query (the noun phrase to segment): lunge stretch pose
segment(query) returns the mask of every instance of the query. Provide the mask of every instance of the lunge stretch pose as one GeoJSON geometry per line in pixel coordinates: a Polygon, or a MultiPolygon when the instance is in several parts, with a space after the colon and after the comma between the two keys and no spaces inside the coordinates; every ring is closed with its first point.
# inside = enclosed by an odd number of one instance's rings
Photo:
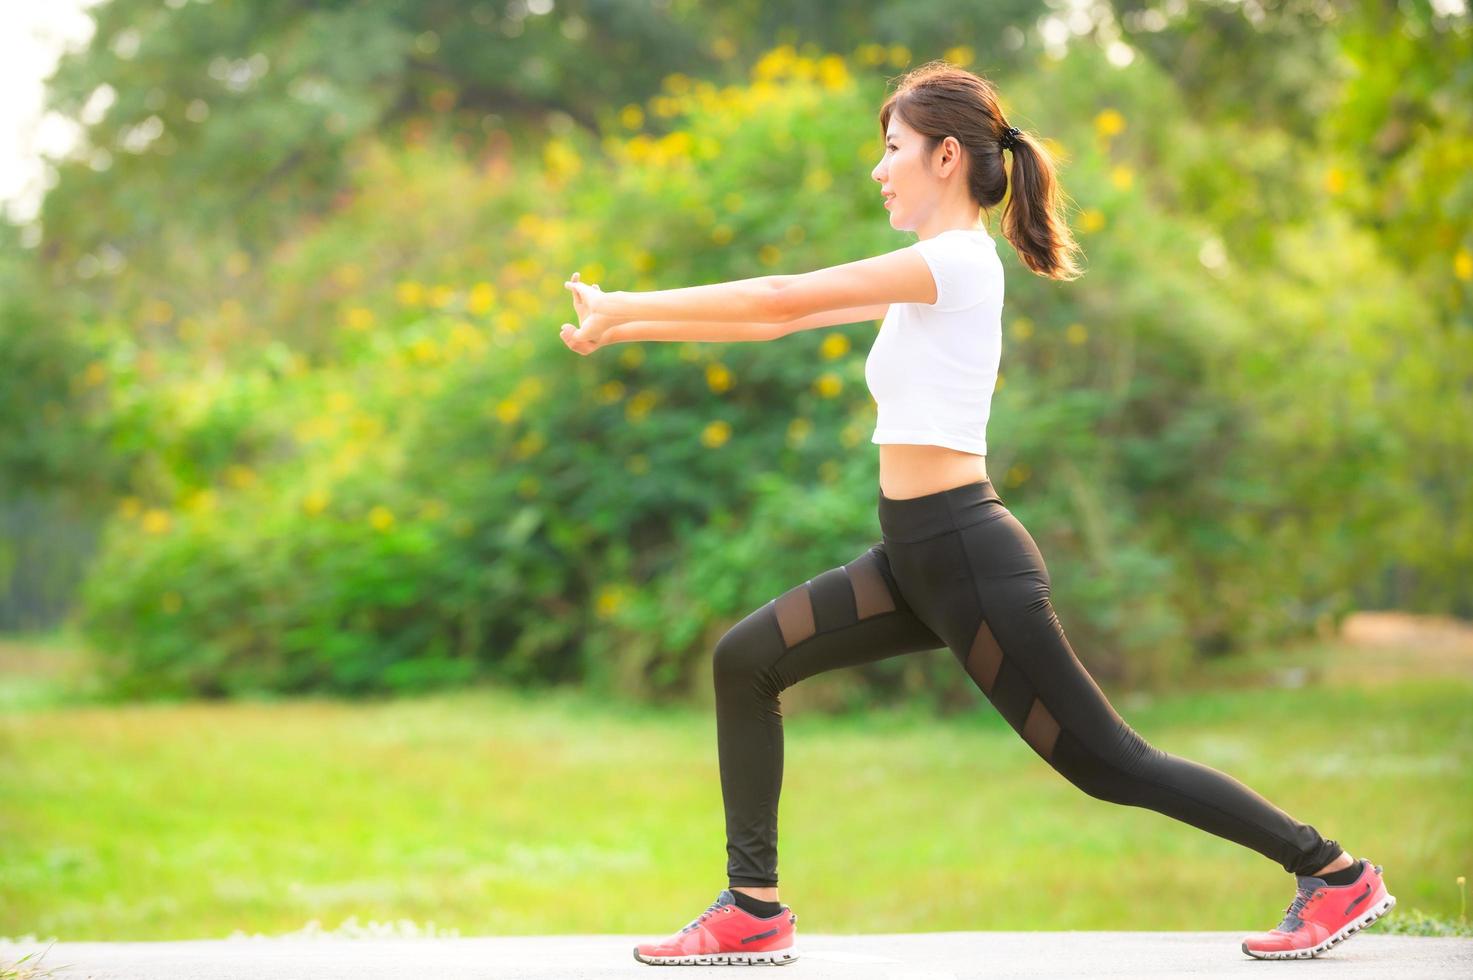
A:
{"type": "Polygon", "coordinates": [[[800,275],[780,275],[655,292],[608,292],[574,278],[568,280],[580,326],[562,325],[563,342],[582,355],[610,343],[647,340],[770,341],[801,330],[884,318],[866,363],[866,380],[879,409],[872,442],[879,446],[878,542],[851,560],[792,587],[731,626],[714,650],[718,753],[726,822],[728,886],[708,908],[668,939],[635,947],[636,959],[660,964],[788,963],[797,956],[795,914],[778,900],[777,815],[784,766],[780,691],[816,673],[912,652],[947,648],[989,701],[1042,759],[1082,791],[1101,800],[1152,809],[1257,851],[1297,877],[1297,892],[1277,928],[1245,937],[1241,949],[1256,958],[1309,957],[1332,947],[1394,906],[1376,865],[1348,853],[1226,773],[1154,748],[1121,718],[1074,654],[1050,602],[1050,576],[1034,539],[1003,503],[985,471],[986,428],[1000,360],[1003,265],[983,219],[1011,187],[1001,231],[1030,271],[1058,280],[1079,277],[1051,157],[1041,142],[1004,122],[992,83],[955,66],[935,61],[908,74],[879,111],[885,150],[874,171],[893,228],[916,233],[919,241],[887,253],[800,275]]]}

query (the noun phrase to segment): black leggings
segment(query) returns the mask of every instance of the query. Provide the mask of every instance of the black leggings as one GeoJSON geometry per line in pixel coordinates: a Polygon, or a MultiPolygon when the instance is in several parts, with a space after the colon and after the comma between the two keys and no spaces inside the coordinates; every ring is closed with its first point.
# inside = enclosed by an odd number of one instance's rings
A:
{"type": "Polygon", "coordinates": [[[720,770],[726,821],[729,884],[760,887],[777,884],[777,810],[784,766],[780,691],[813,674],[905,653],[948,648],[1003,717],[1044,760],[1092,798],[1152,809],[1257,851],[1295,874],[1311,874],[1337,858],[1342,849],[1233,778],[1213,768],[1167,753],[1149,744],[1119,716],[1073,652],[1050,602],[1050,577],[1032,536],[1005,506],[988,480],[914,498],[878,498],[882,541],[852,560],[794,587],[736,623],[717,644],[713,662],[720,770]]]}

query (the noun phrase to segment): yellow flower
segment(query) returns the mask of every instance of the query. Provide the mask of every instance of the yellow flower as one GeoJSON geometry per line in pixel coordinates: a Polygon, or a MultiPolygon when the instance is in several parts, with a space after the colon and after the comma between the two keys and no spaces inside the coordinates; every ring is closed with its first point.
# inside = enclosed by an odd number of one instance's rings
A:
{"type": "Polygon", "coordinates": [[[1016,487],[1020,485],[1028,479],[1031,474],[1031,468],[1026,464],[1019,463],[1010,467],[1006,474],[1005,481],[1007,485],[1016,487]]]}
{"type": "Polygon", "coordinates": [[[1034,331],[1033,325],[1030,319],[1026,317],[1018,317],[1013,323],[1010,331],[1014,339],[1020,341],[1025,341],[1031,337],[1034,331]]]}
{"type": "Polygon", "coordinates": [[[333,391],[328,395],[327,404],[329,410],[335,413],[342,413],[347,411],[353,407],[354,399],[350,393],[343,391],[333,391]]]}
{"type": "Polygon", "coordinates": [[[629,472],[637,474],[643,474],[649,472],[649,461],[647,456],[643,454],[634,454],[627,458],[626,463],[626,468],[629,472]]]}
{"type": "Polygon", "coordinates": [[[518,441],[515,446],[518,457],[524,459],[534,455],[541,451],[546,445],[546,438],[539,432],[531,432],[518,441]]]}
{"type": "Polygon", "coordinates": [[[611,404],[621,399],[625,390],[625,386],[621,381],[614,379],[604,383],[596,389],[596,399],[603,404],[611,404]]]}
{"type": "Polygon", "coordinates": [[[790,422],[787,428],[787,444],[791,447],[795,448],[803,443],[812,432],[813,426],[810,420],[802,417],[795,417],[790,422]]]}
{"type": "Polygon", "coordinates": [[[429,520],[435,520],[442,516],[445,512],[446,508],[444,503],[437,499],[432,498],[422,502],[420,509],[420,515],[429,520]]]}
{"type": "Polygon", "coordinates": [[[217,497],[213,490],[206,488],[192,492],[184,501],[184,508],[192,512],[203,513],[213,512],[217,503],[217,497]]]}
{"type": "Polygon", "coordinates": [[[1087,232],[1094,232],[1103,228],[1106,222],[1105,215],[1101,210],[1093,208],[1083,210],[1080,216],[1081,228],[1087,232]]]}
{"type": "Polygon", "coordinates": [[[583,162],[574,149],[562,140],[553,139],[547,141],[542,148],[542,163],[546,172],[552,180],[559,181],[577,174],[583,169],[583,162]]]}
{"type": "Polygon", "coordinates": [[[780,260],[782,256],[781,250],[769,243],[760,247],[758,251],[758,259],[765,265],[771,266],[777,264],[780,260]]]}
{"type": "Polygon", "coordinates": [[[623,594],[620,588],[612,586],[606,586],[599,591],[596,600],[597,615],[606,618],[614,614],[623,603],[623,594]]]}
{"type": "Polygon", "coordinates": [[[864,434],[863,429],[858,423],[850,423],[841,430],[840,437],[841,443],[847,447],[851,447],[858,443],[864,434]]]}
{"type": "Polygon", "coordinates": [[[842,391],[843,385],[842,379],[836,374],[832,372],[826,372],[815,381],[815,386],[819,395],[826,398],[834,397],[842,391]]]}
{"type": "Polygon", "coordinates": [[[473,287],[470,293],[468,301],[468,311],[476,315],[483,315],[492,308],[496,300],[496,290],[489,282],[480,282],[473,287]]]}
{"type": "Polygon", "coordinates": [[[830,54],[821,58],[818,64],[818,77],[823,88],[830,91],[836,91],[844,88],[851,83],[851,78],[843,57],[836,54],[830,54]]]}
{"type": "Polygon", "coordinates": [[[243,488],[253,485],[256,481],[256,474],[248,466],[233,464],[225,468],[223,475],[230,484],[238,488],[243,488]]]}
{"type": "Polygon", "coordinates": [[[337,284],[345,288],[351,288],[360,284],[363,277],[360,267],[352,263],[345,263],[338,266],[334,272],[334,278],[337,284]]]}
{"type": "Polygon", "coordinates": [[[355,436],[371,442],[382,436],[385,428],[383,422],[376,416],[367,413],[356,415],[351,422],[351,430],[355,436]]]}
{"type": "Polygon", "coordinates": [[[86,385],[90,387],[99,385],[105,381],[107,377],[107,369],[101,362],[95,361],[88,365],[83,374],[83,380],[86,385]]]}
{"type": "Polygon", "coordinates": [[[510,424],[514,422],[521,416],[522,404],[514,398],[506,398],[498,402],[495,408],[496,417],[504,423],[510,424]]]}
{"type": "Polygon", "coordinates": [[[1096,130],[1099,135],[1106,137],[1111,137],[1120,133],[1125,127],[1125,118],[1120,112],[1112,108],[1107,108],[1097,114],[1094,121],[1096,130]]]}
{"type": "Polygon", "coordinates": [[[848,335],[836,332],[826,336],[821,345],[820,351],[822,356],[827,359],[836,359],[843,356],[849,352],[851,346],[848,335]]]}
{"type": "Polygon", "coordinates": [[[841,471],[838,463],[834,460],[825,460],[818,468],[819,474],[824,483],[833,483],[839,478],[841,471]]]}
{"type": "Polygon", "coordinates": [[[429,291],[429,304],[436,308],[442,308],[450,304],[453,300],[455,296],[455,290],[451,287],[447,285],[436,285],[429,291]]]}
{"type": "Polygon", "coordinates": [[[912,55],[910,49],[902,44],[894,44],[889,47],[888,55],[891,66],[902,67],[910,62],[912,55]]]}
{"type": "Polygon", "coordinates": [[[729,389],[732,385],[732,374],[723,364],[713,362],[706,366],[706,378],[709,388],[714,392],[720,393],[729,389]]]}
{"type": "Polygon", "coordinates": [[[370,511],[368,516],[370,524],[377,530],[385,531],[392,527],[395,519],[393,513],[387,508],[381,505],[376,505],[370,511]]]}
{"type": "Polygon", "coordinates": [[[1073,345],[1081,345],[1085,343],[1088,337],[1087,329],[1081,324],[1076,322],[1069,325],[1066,329],[1065,333],[1067,342],[1073,345]]]}
{"type": "Polygon", "coordinates": [[[1466,281],[1473,279],[1473,254],[1466,248],[1460,248],[1453,258],[1454,274],[1460,279],[1466,281]]]}
{"type": "Polygon", "coordinates": [[[655,403],[656,397],[652,391],[645,390],[639,392],[628,401],[625,406],[626,418],[632,421],[640,421],[647,416],[655,403]]]}
{"type": "Polygon", "coordinates": [[[1133,181],[1133,173],[1130,167],[1123,165],[1119,165],[1111,169],[1111,180],[1114,186],[1120,189],[1128,189],[1131,185],[1133,181]]]}
{"type": "Polygon", "coordinates": [[[1329,167],[1325,173],[1324,184],[1326,191],[1331,194],[1339,194],[1343,192],[1346,186],[1346,175],[1339,167],[1329,167]]]}
{"type": "Polygon", "coordinates": [[[421,337],[409,344],[409,350],[414,359],[420,363],[432,363],[440,358],[440,348],[434,339],[427,337],[421,337]]]}
{"type": "Polygon", "coordinates": [[[714,227],[711,232],[711,239],[714,244],[721,245],[729,244],[732,240],[734,236],[734,232],[730,225],[721,224],[714,227]]]}
{"type": "Polygon", "coordinates": [[[712,41],[710,47],[712,54],[719,59],[724,60],[728,60],[736,55],[737,51],[737,46],[730,38],[720,37],[712,41]]]}
{"type": "Polygon", "coordinates": [[[227,273],[233,277],[241,276],[250,269],[251,263],[250,257],[247,253],[238,250],[231,253],[228,257],[225,264],[227,273]]]}
{"type": "Polygon", "coordinates": [[[356,331],[364,331],[370,329],[374,322],[374,315],[372,311],[363,307],[356,307],[349,310],[346,315],[346,323],[349,328],[356,331]]]}
{"type": "Polygon", "coordinates": [[[160,600],[160,605],[164,612],[171,614],[178,612],[182,605],[182,598],[177,592],[171,591],[163,594],[160,600]]]}
{"type": "Polygon", "coordinates": [[[638,367],[645,359],[645,353],[643,349],[640,345],[627,345],[625,350],[621,354],[619,360],[621,364],[627,367],[638,367]]]}
{"type": "Polygon", "coordinates": [[[137,517],[142,510],[142,505],[141,501],[138,497],[129,495],[120,501],[119,510],[124,517],[131,518],[137,517]]]}
{"type": "Polygon", "coordinates": [[[729,440],[732,431],[729,423],[723,420],[715,420],[704,427],[701,436],[702,443],[710,448],[717,448],[729,440]]]}
{"type": "Polygon", "coordinates": [[[314,488],[305,495],[302,501],[302,510],[309,515],[317,515],[324,511],[330,503],[330,496],[324,489],[314,488]]]}
{"type": "Polygon", "coordinates": [[[973,48],[966,45],[960,45],[944,51],[942,59],[954,65],[965,66],[971,63],[975,56],[973,48]]]}
{"type": "Polygon", "coordinates": [[[535,401],[544,392],[544,384],[541,378],[534,375],[529,375],[519,382],[516,389],[516,394],[528,401],[535,401]]]}
{"type": "Polygon", "coordinates": [[[396,291],[396,297],[399,303],[404,306],[417,306],[423,301],[424,295],[423,287],[418,282],[406,281],[398,284],[396,291]]]}
{"type": "Polygon", "coordinates": [[[644,124],[644,111],[636,104],[626,104],[620,112],[620,121],[627,129],[637,130],[644,124]]]}
{"type": "Polygon", "coordinates": [[[142,521],[143,530],[150,534],[164,534],[170,529],[171,523],[169,514],[164,510],[156,508],[150,508],[144,513],[142,521]]]}

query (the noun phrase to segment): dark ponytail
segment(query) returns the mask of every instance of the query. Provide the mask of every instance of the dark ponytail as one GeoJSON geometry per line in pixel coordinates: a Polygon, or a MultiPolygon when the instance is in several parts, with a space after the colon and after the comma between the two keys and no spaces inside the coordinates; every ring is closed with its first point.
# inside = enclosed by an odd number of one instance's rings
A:
{"type": "Polygon", "coordinates": [[[1002,233],[1031,271],[1052,279],[1073,280],[1083,275],[1073,256],[1081,251],[1061,214],[1063,198],[1052,156],[1044,145],[1023,132],[1010,136],[1008,123],[1003,120],[993,84],[975,74],[944,61],[932,61],[906,74],[880,110],[881,133],[887,133],[891,114],[898,112],[904,123],[927,138],[932,148],[949,134],[958,140],[971,162],[966,184],[984,213],[1007,197],[1002,219],[1002,233]],[[1011,143],[1011,180],[1003,159],[1003,142],[1011,143]]]}

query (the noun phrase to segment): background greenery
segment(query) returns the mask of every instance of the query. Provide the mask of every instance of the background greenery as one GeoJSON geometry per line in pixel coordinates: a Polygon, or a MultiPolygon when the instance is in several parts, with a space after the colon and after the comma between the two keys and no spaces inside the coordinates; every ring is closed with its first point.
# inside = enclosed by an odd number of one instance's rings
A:
{"type": "MultiPolygon", "coordinates": [[[[52,107],[85,127],[85,144],[58,169],[37,225],[8,232],[0,322],[3,621],[14,628],[77,621],[119,696],[429,689],[480,678],[526,685],[573,683],[635,699],[683,700],[721,631],[774,594],[860,553],[876,537],[873,408],[861,370],[874,323],[759,344],[646,344],[572,357],[555,334],[572,312],[561,283],[573,270],[610,288],[649,289],[817,268],[904,245],[883,220],[869,171],[882,149],[875,114],[890,81],[924,58],[941,56],[996,79],[1010,120],[1042,136],[1058,157],[1091,274],[1066,286],[1029,276],[1008,247],[1007,349],[990,432],[989,472],[1049,559],[1060,615],[1090,669],[1137,686],[1168,683],[1190,660],[1328,630],[1351,608],[1383,606],[1473,615],[1473,386],[1473,183],[1468,20],[1411,4],[1287,4],[1253,18],[1235,5],[1185,3],[1171,17],[1132,4],[1096,10],[1090,30],[1053,45],[1043,6],[844,4],[820,24],[762,5],[568,3],[540,16],[485,4],[110,3],[98,8],[91,47],[65,58],[50,86],[52,107]]],[[[966,701],[956,675],[885,662],[858,668],[843,704],[927,700],[943,710],[966,701]]]]}
{"type": "MultiPolygon", "coordinates": [[[[64,57],[48,88],[50,108],[82,129],[32,224],[0,223],[0,630],[27,636],[25,664],[66,662],[65,683],[0,669],[0,930],[133,939],[300,925],[305,915],[427,913],[469,930],[647,930],[653,918],[593,924],[565,895],[640,875],[676,919],[691,899],[677,888],[719,833],[712,733],[709,654],[724,631],[762,602],[861,553],[878,537],[873,412],[862,371],[875,323],[802,333],[771,344],[634,344],[579,358],[558,341],[572,270],[608,289],[648,290],[820,268],[899,247],[868,173],[883,152],[876,111],[901,73],[936,57],[982,72],[1001,88],[1006,116],[1055,152],[1089,273],[1067,285],[1030,276],[1007,245],[1004,361],[989,431],[989,473],[1049,561],[1057,610],[1081,659],[1167,748],[1225,768],[1385,864],[1408,907],[1451,919],[1469,859],[1467,678],[1460,669],[1315,689],[1317,718],[1365,717],[1365,756],[1345,757],[1339,728],[1303,725],[1305,689],[1246,695],[1213,688],[1318,642],[1337,665],[1336,630],[1356,608],[1473,617],[1473,41],[1467,11],[1419,0],[1105,2],[1071,13],[1042,0],[784,4],[570,0],[552,4],[108,0],[86,49],[64,57]],[[609,781],[631,759],[669,775],[658,798],[609,781]],[[562,823],[596,806],[607,825],[562,823]]],[[[1262,859],[1190,830],[1089,800],[1037,767],[947,654],[901,657],[813,678],[783,695],[796,714],[784,879],[836,928],[1249,928],[1284,903],[1278,876],[1202,899],[1200,874],[1262,859]],[[805,827],[809,807],[875,783],[888,791],[837,836],[805,827]],[[982,922],[978,897],[1014,880],[1040,883],[982,922]],[[1002,849],[955,832],[954,816],[999,827],[1002,849]],[[934,832],[898,842],[883,827],[927,818],[934,832]],[[872,841],[873,870],[848,866],[856,839],[872,841]],[[1071,880],[1099,899],[1061,901],[1071,880]]],[[[1413,645],[1385,657],[1425,667],[1413,645]]]]}

